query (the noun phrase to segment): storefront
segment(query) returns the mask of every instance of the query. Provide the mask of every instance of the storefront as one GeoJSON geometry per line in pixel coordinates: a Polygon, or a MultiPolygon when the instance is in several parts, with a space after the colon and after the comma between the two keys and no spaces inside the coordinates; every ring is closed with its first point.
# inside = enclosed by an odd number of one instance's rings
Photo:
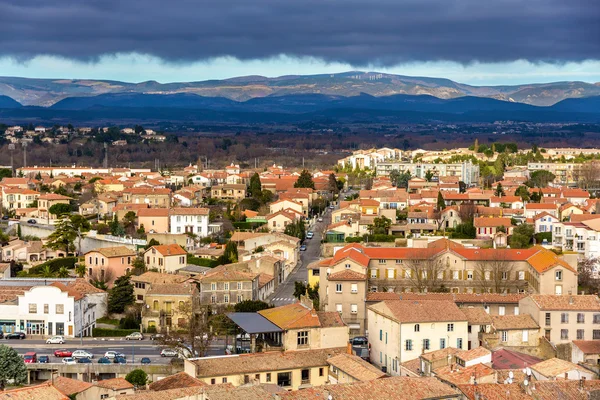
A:
{"type": "Polygon", "coordinates": [[[5,333],[12,333],[16,331],[16,321],[14,320],[0,320],[0,331],[4,332],[5,333]]]}

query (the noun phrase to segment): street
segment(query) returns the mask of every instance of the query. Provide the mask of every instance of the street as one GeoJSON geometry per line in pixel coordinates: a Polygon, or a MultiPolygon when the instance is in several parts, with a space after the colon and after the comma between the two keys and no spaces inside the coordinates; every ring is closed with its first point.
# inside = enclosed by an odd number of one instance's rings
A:
{"type": "Polygon", "coordinates": [[[297,281],[307,282],[308,278],[308,273],[306,266],[320,258],[321,246],[321,242],[325,230],[330,223],[331,219],[331,209],[328,208],[324,213],[322,222],[317,222],[310,229],[314,234],[313,239],[306,239],[304,243],[306,246],[306,250],[300,252],[300,261],[293,271],[283,283],[278,286],[273,295],[270,296],[270,303],[275,306],[279,306],[292,303],[298,300],[294,298],[294,283],[297,281]]]}

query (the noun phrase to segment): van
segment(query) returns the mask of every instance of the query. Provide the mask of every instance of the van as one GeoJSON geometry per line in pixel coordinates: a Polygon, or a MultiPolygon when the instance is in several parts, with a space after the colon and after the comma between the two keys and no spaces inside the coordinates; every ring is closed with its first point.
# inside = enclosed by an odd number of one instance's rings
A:
{"type": "Polygon", "coordinates": [[[34,352],[26,352],[24,356],[24,363],[37,363],[37,354],[34,352]]]}

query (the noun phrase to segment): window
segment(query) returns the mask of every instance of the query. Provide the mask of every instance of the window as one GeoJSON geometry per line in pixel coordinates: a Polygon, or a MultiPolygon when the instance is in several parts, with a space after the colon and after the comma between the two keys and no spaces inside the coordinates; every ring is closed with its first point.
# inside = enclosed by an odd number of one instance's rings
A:
{"type": "Polygon", "coordinates": [[[336,304],[336,310],[338,313],[342,313],[343,311],[343,309],[342,304],[336,304]]]}
{"type": "Polygon", "coordinates": [[[551,313],[546,313],[545,316],[545,322],[546,326],[550,326],[551,324],[551,313]]]}
{"type": "Polygon", "coordinates": [[[522,333],[522,342],[527,343],[528,341],[528,334],[529,334],[528,330],[523,330],[522,333]]]}
{"type": "Polygon", "coordinates": [[[49,304],[44,304],[44,314],[49,314],[49,304]]]}
{"type": "Polygon", "coordinates": [[[502,276],[501,274],[502,278],[500,279],[504,280],[507,280],[508,278],[509,273],[506,271],[502,272],[502,276]]]}
{"type": "Polygon", "coordinates": [[[577,336],[577,340],[584,340],[584,331],[585,333],[584,329],[578,329],[576,334],[577,336]]]}
{"type": "Polygon", "coordinates": [[[291,386],[291,372],[285,372],[281,373],[277,373],[277,385],[281,387],[287,387],[291,386]]]}
{"type": "Polygon", "coordinates": [[[402,264],[402,260],[400,259],[396,259],[396,264],[402,264]]]}
{"type": "Polygon", "coordinates": [[[266,382],[271,382],[271,373],[266,373],[266,382]]]}
{"type": "Polygon", "coordinates": [[[569,330],[567,329],[561,329],[561,339],[564,340],[568,340],[568,334],[569,330]]]}
{"type": "Polygon", "coordinates": [[[520,307],[516,306],[514,308],[514,315],[519,315],[519,308],[520,307]]]}
{"type": "Polygon", "coordinates": [[[211,283],[211,291],[216,291],[217,289],[217,284],[215,283],[211,283]]]}
{"type": "Polygon", "coordinates": [[[358,284],[351,284],[351,293],[358,293],[358,284]]]}
{"type": "Polygon", "coordinates": [[[412,340],[409,339],[405,341],[405,350],[408,351],[412,351],[413,349],[413,345],[412,340]]]}
{"type": "Polygon", "coordinates": [[[569,314],[567,313],[561,313],[561,323],[564,324],[569,323],[569,314]]]}
{"type": "Polygon", "coordinates": [[[388,334],[386,331],[385,336],[385,344],[389,343],[388,342],[388,334]]]}
{"type": "Polygon", "coordinates": [[[502,342],[506,342],[508,338],[507,331],[501,331],[501,340],[502,342]]]}
{"type": "Polygon", "coordinates": [[[457,347],[458,349],[462,349],[463,345],[463,339],[461,338],[457,338],[457,347]]]}
{"type": "Polygon", "coordinates": [[[237,290],[242,290],[242,284],[241,282],[237,282],[237,290]]]}
{"type": "Polygon", "coordinates": [[[458,280],[459,278],[459,271],[455,271],[457,270],[453,271],[453,278],[454,280],[458,280]]]}
{"type": "Polygon", "coordinates": [[[386,260],[384,259],[380,259],[378,260],[379,264],[385,264],[386,262],[386,260]]]}
{"type": "Polygon", "coordinates": [[[394,279],[395,275],[395,270],[393,269],[388,269],[387,272],[387,278],[390,279],[394,279]]]}
{"type": "Polygon", "coordinates": [[[424,339],[423,342],[423,349],[425,350],[429,350],[430,348],[430,340],[428,339],[424,339]]]}
{"type": "Polygon", "coordinates": [[[600,339],[600,330],[593,330],[593,339],[596,340],[600,339]]]}
{"type": "Polygon", "coordinates": [[[383,332],[380,328],[379,335],[379,340],[382,341],[383,339],[383,332]]]}
{"type": "Polygon", "coordinates": [[[216,297],[217,296],[213,295],[211,297],[211,302],[212,304],[216,304],[216,297]]]}
{"type": "Polygon", "coordinates": [[[406,279],[410,279],[412,275],[411,270],[405,270],[405,277],[406,279]]]}
{"type": "Polygon", "coordinates": [[[374,269],[371,269],[371,275],[370,273],[371,278],[376,279],[378,275],[378,270],[374,269]]]}
{"type": "Polygon", "coordinates": [[[101,394],[100,397],[101,400],[106,399],[110,396],[107,394],[101,394]]]}
{"type": "Polygon", "coordinates": [[[499,306],[499,314],[500,316],[504,316],[505,314],[505,306],[499,306]]]}
{"type": "Polygon", "coordinates": [[[454,330],[454,325],[453,323],[449,323],[448,325],[447,323],[447,331],[449,332],[453,332],[454,330]]]}
{"type": "Polygon", "coordinates": [[[30,303],[29,306],[29,313],[33,313],[33,314],[37,313],[37,304],[34,304],[30,303]]]}
{"type": "Polygon", "coordinates": [[[351,304],[351,314],[357,314],[358,309],[357,304],[351,304]]]}
{"type": "Polygon", "coordinates": [[[600,314],[597,313],[593,315],[593,323],[596,324],[600,324],[600,314]]]}
{"type": "Polygon", "coordinates": [[[351,268],[351,264],[345,264],[345,269],[350,269],[351,268]]]}
{"type": "Polygon", "coordinates": [[[307,346],[309,343],[309,335],[308,337],[309,332],[307,331],[299,331],[297,334],[297,345],[300,346],[307,346]]]}
{"type": "Polygon", "coordinates": [[[211,385],[212,385],[216,384],[216,380],[217,379],[213,378],[211,380],[211,385]]]}
{"type": "Polygon", "coordinates": [[[446,346],[445,338],[441,338],[440,341],[440,349],[444,349],[446,346]]]}
{"type": "Polygon", "coordinates": [[[420,326],[419,324],[415,324],[414,328],[414,332],[420,332],[420,326]]]}
{"type": "Polygon", "coordinates": [[[489,271],[485,271],[484,274],[484,278],[486,281],[491,279],[491,272],[489,271]]]}
{"type": "Polygon", "coordinates": [[[342,293],[342,284],[340,283],[336,283],[336,293],[342,293]]]}
{"type": "Polygon", "coordinates": [[[520,280],[524,280],[525,278],[525,272],[523,271],[518,271],[518,279],[520,280]]]}
{"type": "Polygon", "coordinates": [[[237,295],[237,303],[241,303],[243,300],[243,296],[241,295],[237,295]]]}
{"type": "Polygon", "coordinates": [[[229,289],[229,282],[225,282],[224,285],[224,290],[228,291],[229,289]]]}
{"type": "Polygon", "coordinates": [[[227,383],[227,377],[223,377],[222,379],[222,383],[227,383]]]}
{"type": "Polygon", "coordinates": [[[583,313],[578,313],[577,316],[577,323],[585,323],[585,314],[583,313]]]}
{"type": "Polygon", "coordinates": [[[473,280],[473,271],[467,271],[467,280],[473,280]]]}
{"type": "Polygon", "coordinates": [[[563,277],[562,270],[557,270],[555,273],[555,280],[560,281],[562,280],[562,275],[563,277]]]}
{"type": "Polygon", "coordinates": [[[229,295],[224,295],[224,303],[229,303],[229,295]]]}

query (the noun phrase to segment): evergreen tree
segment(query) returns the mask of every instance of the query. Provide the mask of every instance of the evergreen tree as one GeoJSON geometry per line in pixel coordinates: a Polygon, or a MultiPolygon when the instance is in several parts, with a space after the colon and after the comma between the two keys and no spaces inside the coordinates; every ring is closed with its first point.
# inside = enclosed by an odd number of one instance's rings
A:
{"type": "Polygon", "coordinates": [[[49,213],[58,217],[59,217],[65,214],[69,214],[71,211],[71,205],[62,203],[58,203],[53,205],[48,209],[49,213]]]}
{"type": "Polygon", "coordinates": [[[250,193],[252,197],[256,199],[260,199],[262,196],[262,187],[259,174],[258,173],[254,173],[250,179],[249,190],[250,193]]]}
{"type": "Polygon", "coordinates": [[[500,197],[505,195],[503,194],[505,194],[502,186],[501,183],[498,183],[494,193],[496,195],[494,196],[500,197]]]}
{"type": "Polygon", "coordinates": [[[519,186],[515,192],[515,196],[520,196],[523,202],[524,201],[528,201],[530,200],[529,189],[525,186],[519,186]]]}
{"type": "Polygon", "coordinates": [[[237,263],[238,261],[238,252],[237,245],[235,242],[229,241],[231,242],[228,242],[221,257],[219,257],[218,262],[220,264],[226,264],[237,263]]]}
{"type": "Polygon", "coordinates": [[[338,183],[336,179],[335,174],[331,173],[329,176],[328,187],[329,191],[330,191],[334,194],[338,194],[339,192],[338,183]]]}
{"type": "Polygon", "coordinates": [[[126,307],[134,303],[134,288],[130,281],[130,275],[125,275],[116,279],[113,288],[109,290],[108,301],[108,313],[123,313],[126,307]]]}
{"type": "Polygon", "coordinates": [[[445,209],[446,207],[445,201],[444,199],[441,191],[438,192],[437,205],[438,211],[441,211],[445,209]]]}
{"type": "Polygon", "coordinates": [[[304,169],[301,173],[298,179],[294,185],[295,188],[310,188],[315,189],[315,187],[314,182],[310,173],[308,170],[304,169]]]}
{"type": "Polygon", "coordinates": [[[140,388],[145,386],[148,380],[148,377],[145,371],[141,369],[134,369],[126,375],[125,380],[130,383],[136,387],[140,388]]]}
{"type": "Polygon", "coordinates": [[[0,345],[0,391],[4,389],[9,382],[12,385],[19,385],[27,383],[27,369],[21,356],[11,347],[4,345],[0,345]]]}
{"type": "Polygon", "coordinates": [[[63,216],[57,223],[55,226],[55,230],[48,236],[48,242],[45,244],[52,249],[57,250],[64,250],[67,254],[73,245],[73,241],[77,236],[77,231],[74,226],[70,219],[63,216]]]}
{"type": "Polygon", "coordinates": [[[431,170],[427,170],[429,171],[426,171],[425,178],[427,182],[431,182],[434,176],[434,174],[431,170]]]}

